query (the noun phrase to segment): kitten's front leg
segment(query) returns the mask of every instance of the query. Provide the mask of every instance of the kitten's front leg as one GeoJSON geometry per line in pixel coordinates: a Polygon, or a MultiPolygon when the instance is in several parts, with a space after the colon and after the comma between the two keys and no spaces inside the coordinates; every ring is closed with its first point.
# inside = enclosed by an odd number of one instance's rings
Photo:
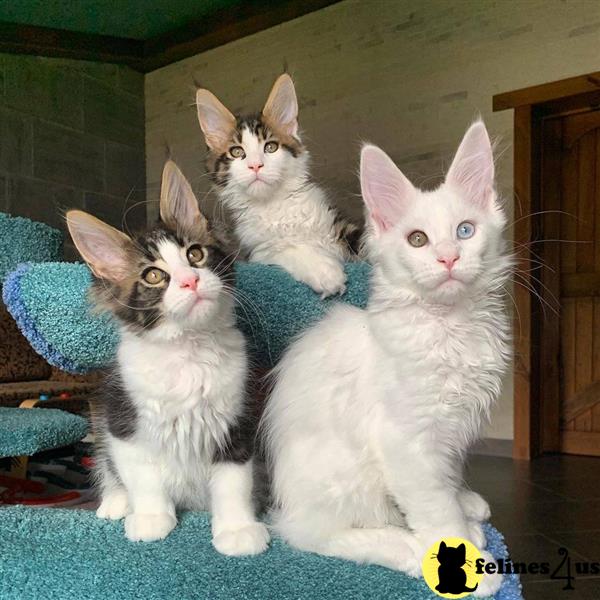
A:
{"type": "Polygon", "coordinates": [[[132,541],[152,541],[165,538],[172,530],[176,524],[175,506],[166,493],[160,467],[150,452],[140,444],[131,441],[127,441],[111,438],[109,444],[111,455],[120,477],[127,491],[132,512],[125,517],[125,536],[132,541]]]}
{"type": "Polygon", "coordinates": [[[289,272],[295,279],[306,284],[323,298],[338,294],[343,294],[345,290],[346,277],[341,260],[325,250],[306,245],[297,245],[288,247],[275,252],[260,250],[253,253],[250,260],[254,261],[277,265],[289,272]]]}
{"type": "Polygon", "coordinates": [[[213,545],[220,553],[233,556],[258,554],[264,551],[267,547],[270,537],[266,526],[256,520],[252,501],[253,479],[253,470],[252,459],[244,463],[226,462],[217,462],[213,465],[210,483],[213,545]]]}

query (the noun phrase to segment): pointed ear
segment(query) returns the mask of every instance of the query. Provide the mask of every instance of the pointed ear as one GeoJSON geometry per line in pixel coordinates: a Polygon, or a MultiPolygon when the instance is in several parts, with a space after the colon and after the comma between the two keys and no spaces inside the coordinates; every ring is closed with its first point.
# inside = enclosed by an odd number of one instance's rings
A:
{"type": "Polygon", "coordinates": [[[494,199],[494,166],[492,145],[486,127],[482,121],[476,121],[467,131],[458,149],[451,166],[446,176],[446,183],[460,191],[467,199],[484,207],[491,206],[494,199]]]}
{"type": "Polygon", "coordinates": [[[196,95],[197,112],[200,125],[205,137],[207,145],[213,150],[220,152],[225,151],[230,143],[231,137],[235,129],[236,124],[236,120],[233,114],[209,91],[205,89],[198,89],[196,95]]]}
{"type": "Polygon", "coordinates": [[[121,281],[130,273],[131,257],[134,252],[134,247],[131,239],[125,234],[89,214],[79,210],[71,210],[66,213],[67,225],[74,243],[82,257],[97,277],[114,281],[121,281]]]}
{"type": "Polygon", "coordinates": [[[415,188],[384,151],[374,145],[365,145],[361,152],[360,176],[362,195],[370,217],[374,224],[378,233],[382,233],[392,228],[400,219],[407,205],[415,195],[415,188]]]}
{"type": "Polygon", "coordinates": [[[174,230],[195,230],[208,228],[206,220],[199,210],[198,202],[187,179],[173,161],[168,160],[163,169],[160,200],[160,212],[161,220],[174,230]]]}
{"type": "Polygon", "coordinates": [[[298,127],[297,119],[298,115],[298,104],[294,85],[290,76],[284,73],[275,82],[264,107],[262,113],[266,121],[276,128],[282,130],[287,134],[292,136],[296,136],[298,127]]]}
{"type": "Polygon", "coordinates": [[[439,550],[441,551],[446,549],[447,547],[444,541],[441,541],[440,543],[439,550]]]}

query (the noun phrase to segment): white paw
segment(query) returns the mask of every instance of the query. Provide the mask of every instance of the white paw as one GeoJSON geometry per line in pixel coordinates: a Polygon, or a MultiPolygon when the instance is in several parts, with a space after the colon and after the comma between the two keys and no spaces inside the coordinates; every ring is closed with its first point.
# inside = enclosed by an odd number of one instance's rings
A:
{"type": "Polygon", "coordinates": [[[459,501],[466,518],[472,520],[479,521],[479,522],[488,520],[492,514],[488,503],[482,496],[475,492],[470,490],[462,490],[459,494],[459,501]]]}
{"type": "Polygon", "coordinates": [[[256,522],[238,529],[226,530],[222,531],[213,538],[212,542],[217,551],[223,554],[231,556],[253,555],[261,553],[266,550],[270,537],[268,530],[264,524],[256,522]]]}
{"type": "Polygon", "coordinates": [[[103,497],[102,501],[96,512],[97,518],[115,520],[121,519],[127,515],[129,511],[127,494],[124,490],[122,491],[113,492],[103,497]]]}
{"type": "Polygon", "coordinates": [[[127,538],[131,541],[152,541],[165,538],[175,527],[177,522],[175,517],[167,513],[151,514],[134,513],[129,515],[125,518],[125,533],[127,538]]]}
{"type": "MultiPolygon", "coordinates": [[[[493,574],[484,574],[483,577],[473,595],[477,597],[494,596],[501,586],[503,576],[501,574],[495,573],[493,574]]],[[[486,551],[481,553],[486,562],[496,562],[490,553],[486,551]]]]}
{"type": "Polygon", "coordinates": [[[306,283],[323,298],[338,294],[343,294],[345,290],[346,276],[341,263],[335,259],[327,256],[319,257],[319,262],[314,264],[302,279],[306,283]]]}
{"type": "Polygon", "coordinates": [[[425,550],[415,535],[399,528],[396,534],[397,540],[395,541],[393,552],[397,562],[396,568],[412,577],[419,578],[422,574],[422,563],[425,550]]]}
{"type": "Polygon", "coordinates": [[[469,538],[471,542],[475,545],[477,549],[482,550],[487,546],[487,540],[484,532],[481,523],[474,521],[468,521],[469,534],[469,538]]]}

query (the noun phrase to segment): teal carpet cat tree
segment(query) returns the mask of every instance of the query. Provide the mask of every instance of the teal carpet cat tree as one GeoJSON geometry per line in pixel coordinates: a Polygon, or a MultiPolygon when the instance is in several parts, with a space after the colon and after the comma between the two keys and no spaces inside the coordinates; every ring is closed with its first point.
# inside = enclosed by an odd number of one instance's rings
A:
{"type": "MultiPolygon", "coordinates": [[[[99,520],[92,511],[0,507],[0,598],[31,600],[46,598],[103,600],[108,597],[135,599],[194,598],[260,600],[307,599],[384,599],[419,600],[436,597],[421,579],[416,580],[404,574],[375,566],[358,565],[347,561],[296,551],[277,538],[263,555],[238,559],[218,554],[211,545],[209,518],[205,513],[180,514],[180,524],[165,540],[147,544],[129,542],[124,536],[122,523],[99,520]]],[[[5,281],[2,298],[33,347],[53,365],[74,372],[86,372],[106,365],[113,357],[119,336],[111,318],[91,312],[86,295],[92,277],[85,265],[61,263],[23,263],[5,281]]],[[[239,263],[236,268],[239,293],[238,320],[249,341],[254,361],[265,367],[273,365],[292,337],[321,316],[336,299],[321,301],[316,294],[276,267],[239,263]]],[[[367,301],[369,267],[361,262],[347,265],[348,289],[342,300],[363,307],[367,301]]],[[[518,576],[505,576],[497,600],[522,600],[518,576]]],[[[509,556],[500,533],[490,525],[485,525],[489,549],[497,559],[509,556]]]]}

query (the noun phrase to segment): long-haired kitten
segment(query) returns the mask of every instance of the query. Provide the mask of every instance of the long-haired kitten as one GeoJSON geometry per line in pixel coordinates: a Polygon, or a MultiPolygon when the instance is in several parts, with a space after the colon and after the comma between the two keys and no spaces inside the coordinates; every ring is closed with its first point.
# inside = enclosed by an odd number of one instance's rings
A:
{"type": "Polygon", "coordinates": [[[112,519],[125,518],[125,534],[131,541],[163,539],[176,526],[176,508],[211,509],[213,544],[219,552],[231,555],[256,554],[265,550],[269,537],[266,527],[255,519],[253,501],[252,429],[250,399],[246,394],[247,360],[244,338],[236,326],[232,300],[233,266],[199,209],[191,188],[175,164],[169,161],[164,168],[161,192],[159,225],[134,239],[82,211],[68,211],[67,223],[75,245],[94,274],[93,294],[97,302],[111,310],[119,322],[121,339],[115,364],[99,402],[97,472],[101,496],[98,517],[112,519]]]}
{"type": "Polygon", "coordinates": [[[208,147],[207,166],[219,198],[233,218],[235,230],[242,252],[251,261],[277,265],[288,271],[294,278],[307,284],[323,297],[344,292],[346,279],[343,269],[343,260],[355,256],[361,232],[358,227],[341,218],[330,204],[323,189],[309,178],[309,155],[298,134],[298,105],[293,83],[289,75],[283,74],[276,81],[261,113],[250,116],[234,116],[209,90],[199,89],[196,98],[198,117],[208,147]]]}
{"type": "MultiPolygon", "coordinates": [[[[511,353],[509,338],[510,327],[502,291],[512,268],[501,236],[506,222],[494,190],[494,166],[491,144],[483,122],[476,122],[467,132],[442,185],[433,191],[422,191],[413,186],[381,149],[367,144],[361,154],[361,186],[369,221],[368,251],[373,265],[370,298],[366,310],[340,304],[292,345],[275,371],[276,380],[264,417],[277,508],[273,518],[278,531],[289,543],[304,550],[382,565],[418,576],[424,551],[445,536],[465,537],[481,549],[486,544],[480,522],[490,516],[487,502],[462,484],[463,459],[498,395],[511,353]]],[[[475,595],[488,595],[498,589],[502,577],[485,575],[475,595]]]]}

